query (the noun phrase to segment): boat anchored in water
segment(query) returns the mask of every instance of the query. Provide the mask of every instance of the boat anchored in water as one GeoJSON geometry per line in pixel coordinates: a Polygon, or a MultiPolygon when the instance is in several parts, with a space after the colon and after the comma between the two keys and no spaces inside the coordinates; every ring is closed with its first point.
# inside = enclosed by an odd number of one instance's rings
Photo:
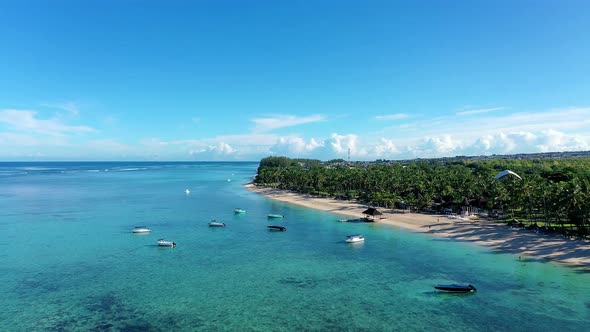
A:
{"type": "Polygon", "coordinates": [[[175,242],[163,239],[159,239],[157,242],[158,247],[159,246],[170,247],[176,247],[176,243],[175,242]]]}
{"type": "Polygon", "coordinates": [[[224,227],[226,226],[225,223],[219,222],[215,220],[210,221],[208,225],[210,226],[208,227],[224,227]]]}
{"type": "Polygon", "coordinates": [[[472,285],[470,284],[452,284],[448,285],[438,285],[434,286],[435,289],[448,292],[463,293],[473,292],[478,290],[472,285]]]}
{"type": "Polygon", "coordinates": [[[137,226],[133,228],[132,232],[135,233],[147,233],[151,232],[151,229],[150,229],[145,226],[137,226]]]}
{"type": "Polygon", "coordinates": [[[287,230],[286,227],[281,226],[269,225],[271,226],[267,226],[269,231],[285,231],[287,230]]]}
{"type": "Polygon", "coordinates": [[[235,214],[245,214],[246,212],[246,210],[240,208],[236,208],[234,211],[235,214]]]}
{"type": "Polygon", "coordinates": [[[354,234],[356,235],[348,235],[346,239],[345,240],[346,243],[351,243],[364,242],[364,240],[365,240],[363,236],[359,234],[354,234]]]}
{"type": "Polygon", "coordinates": [[[268,218],[276,219],[277,218],[284,218],[284,215],[280,214],[268,214],[267,217],[268,218]]]}

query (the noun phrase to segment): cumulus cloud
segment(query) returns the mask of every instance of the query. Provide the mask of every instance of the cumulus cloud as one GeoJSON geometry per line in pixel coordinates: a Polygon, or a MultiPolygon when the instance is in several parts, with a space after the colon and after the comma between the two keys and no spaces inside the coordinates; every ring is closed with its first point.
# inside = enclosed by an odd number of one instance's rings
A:
{"type": "Polygon", "coordinates": [[[568,135],[564,133],[554,130],[549,130],[543,131],[543,135],[539,138],[537,146],[541,152],[558,151],[567,151],[586,150],[590,150],[590,141],[588,138],[584,139],[583,137],[572,135],[568,135]]]}
{"type": "Polygon", "coordinates": [[[294,126],[302,124],[316,122],[324,120],[324,117],[320,115],[313,115],[305,117],[299,117],[291,115],[276,115],[276,116],[264,118],[258,118],[251,120],[256,124],[255,131],[258,132],[263,132],[281,128],[294,126]]]}
{"type": "Polygon", "coordinates": [[[280,137],[274,145],[270,147],[271,154],[276,155],[280,155],[297,156],[301,157],[308,156],[310,152],[322,146],[322,144],[317,142],[313,137],[307,143],[304,138],[298,137],[280,137]]]}
{"type": "Polygon", "coordinates": [[[347,158],[349,150],[351,157],[357,158],[361,158],[368,155],[366,147],[360,147],[358,136],[353,134],[344,135],[333,133],[330,137],[323,140],[315,138],[307,140],[301,137],[279,137],[275,143],[269,148],[271,155],[281,155],[310,158],[325,160],[340,158],[347,158]]]}
{"type": "Polygon", "coordinates": [[[342,158],[347,159],[349,150],[351,158],[362,159],[368,155],[367,148],[362,145],[359,139],[358,135],[352,134],[341,135],[334,132],[329,138],[325,139],[321,148],[316,149],[316,158],[324,160],[342,158]]]}
{"type": "Polygon", "coordinates": [[[380,142],[380,143],[375,146],[374,149],[374,153],[377,158],[389,156],[397,154],[400,152],[395,143],[391,140],[386,139],[381,137],[380,142]]]}
{"type": "Polygon", "coordinates": [[[521,132],[505,133],[501,132],[493,135],[485,135],[477,139],[470,149],[475,152],[476,151],[498,153],[509,153],[514,151],[517,149],[521,151],[532,151],[539,152],[534,142],[537,140],[537,136],[530,132],[521,132]]]}
{"type": "Polygon", "coordinates": [[[189,151],[189,154],[196,158],[207,158],[216,159],[221,156],[227,157],[235,153],[237,151],[233,147],[226,143],[222,142],[218,142],[217,144],[199,148],[196,148],[189,151]]]}
{"type": "MultiPolygon", "coordinates": [[[[163,140],[156,138],[147,138],[134,142],[120,142],[115,138],[103,137],[97,140],[85,141],[83,136],[74,134],[96,132],[92,127],[72,125],[67,121],[58,117],[44,117],[34,111],[6,109],[0,111],[0,158],[14,160],[21,157],[36,156],[48,159],[113,160],[122,159],[147,160],[156,158],[162,160],[257,160],[270,154],[326,160],[338,158],[346,159],[350,150],[351,160],[398,159],[440,157],[462,155],[497,154],[584,150],[590,150],[590,107],[571,107],[531,113],[492,114],[501,108],[465,110],[461,115],[479,114],[483,116],[449,116],[435,117],[413,122],[405,126],[396,125],[355,134],[328,133],[314,132],[312,137],[301,134],[282,137],[271,130],[324,120],[322,116],[301,117],[285,115],[255,119],[256,130],[248,133],[183,140],[163,140]]],[[[382,119],[405,119],[405,114],[381,115],[382,119]]]]}
{"type": "Polygon", "coordinates": [[[499,133],[492,135],[486,135],[476,140],[469,150],[474,153],[485,153],[500,154],[509,153],[532,152],[568,151],[585,150],[590,149],[590,138],[577,135],[569,135],[559,131],[550,129],[535,133],[531,132],[525,132],[499,133]]]}
{"type": "Polygon", "coordinates": [[[404,153],[410,157],[418,157],[422,158],[429,157],[439,157],[452,155],[462,149],[463,145],[462,141],[449,135],[442,135],[444,136],[432,137],[426,137],[422,140],[412,145],[407,145],[404,153]]]}
{"type": "Polygon", "coordinates": [[[0,123],[3,123],[7,125],[13,130],[30,133],[54,136],[61,136],[72,133],[76,134],[81,133],[95,132],[96,130],[87,126],[74,126],[66,125],[56,118],[46,119],[41,119],[37,118],[37,112],[28,110],[22,110],[7,109],[3,110],[0,110],[0,123]]]}

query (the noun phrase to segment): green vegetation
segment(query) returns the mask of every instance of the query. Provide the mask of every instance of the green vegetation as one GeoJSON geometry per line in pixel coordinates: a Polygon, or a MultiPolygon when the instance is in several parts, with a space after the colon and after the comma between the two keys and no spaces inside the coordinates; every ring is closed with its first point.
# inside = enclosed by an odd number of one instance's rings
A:
{"type": "Polygon", "coordinates": [[[358,162],[350,163],[340,160],[324,161],[305,159],[292,159],[285,157],[269,157],[261,160],[255,180],[256,185],[275,187],[313,195],[360,201],[376,206],[408,208],[425,212],[443,211],[449,208],[456,212],[474,208],[487,211],[493,216],[510,216],[510,220],[517,218],[532,228],[541,228],[548,232],[559,232],[566,235],[588,236],[590,211],[590,158],[548,159],[526,159],[468,160],[460,158],[395,162],[380,161],[369,163],[358,162]],[[494,176],[506,168],[522,176],[522,180],[509,176],[496,180],[494,176]]]}

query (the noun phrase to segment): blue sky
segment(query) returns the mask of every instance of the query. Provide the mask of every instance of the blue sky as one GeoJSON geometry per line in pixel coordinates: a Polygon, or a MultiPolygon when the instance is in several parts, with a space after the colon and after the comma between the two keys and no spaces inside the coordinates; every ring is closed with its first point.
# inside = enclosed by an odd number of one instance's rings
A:
{"type": "Polygon", "coordinates": [[[575,150],[590,150],[590,1],[114,1],[45,1],[2,1],[0,7],[0,160],[256,160],[269,155],[323,159],[346,158],[349,148],[353,160],[396,159],[575,150]]]}

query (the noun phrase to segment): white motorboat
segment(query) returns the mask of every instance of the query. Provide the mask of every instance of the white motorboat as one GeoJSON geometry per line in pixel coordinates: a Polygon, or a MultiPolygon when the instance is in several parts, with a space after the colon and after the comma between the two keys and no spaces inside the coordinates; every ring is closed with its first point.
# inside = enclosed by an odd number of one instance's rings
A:
{"type": "Polygon", "coordinates": [[[362,242],[365,240],[363,236],[359,234],[355,234],[357,235],[348,235],[346,239],[345,240],[346,243],[353,243],[362,242]]]}
{"type": "Polygon", "coordinates": [[[215,220],[210,221],[208,225],[210,226],[208,227],[224,227],[226,226],[225,223],[219,222],[215,220]]]}
{"type": "Polygon", "coordinates": [[[133,227],[135,228],[131,231],[134,233],[147,233],[151,232],[151,229],[150,229],[145,226],[136,226],[138,227],[133,227]]]}
{"type": "Polygon", "coordinates": [[[171,247],[175,247],[176,245],[176,243],[172,241],[169,241],[164,239],[160,239],[157,241],[157,245],[160,246],[171,247]]]}
{"type": "Polygon", "coordinates": [[[188,195],[190,194],[190,190],[189,189],[185,189],[185,194],[188,195]]]}
{"type": "Polygon", "coordinates": [[[246,212],[246,210],[240,208],[236,208],[234,211],[235,214],[245,214],[246,212]]]}

